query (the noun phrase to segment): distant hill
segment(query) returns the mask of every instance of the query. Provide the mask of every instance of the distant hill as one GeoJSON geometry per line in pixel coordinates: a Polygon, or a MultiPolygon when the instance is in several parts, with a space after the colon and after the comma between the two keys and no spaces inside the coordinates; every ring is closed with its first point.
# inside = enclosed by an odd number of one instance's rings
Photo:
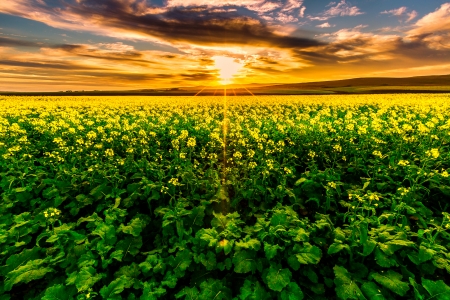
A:
{"type": "Polygon", "coordinates": [[[177,95],[189,96],[198,94],[198,96],[213,95],[220,96],[224,94],[226,88],[227,96],[256,94],[259,95],[291,95],[314,94],[364,94],[397,93],[450,93],[450,75],[440,75],[438,76],[422,76],[403,78],[371,77],[329,81],[284,84],[278,83],[258,84],[260,83],[244,84],[237,84],[221,86],[209,86],[181,87],[154,89],[127,90],[121,91],[76,91],[54,92],[0,92],[0,95],[62,95],[99,96],[103,95],[107,96],[120,95],[146,95],[150,96],[177,95]]]}

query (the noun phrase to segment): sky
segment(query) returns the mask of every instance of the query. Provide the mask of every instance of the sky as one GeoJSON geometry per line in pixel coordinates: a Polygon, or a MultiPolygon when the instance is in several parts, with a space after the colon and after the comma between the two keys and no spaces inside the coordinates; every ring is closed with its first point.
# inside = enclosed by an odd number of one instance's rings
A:
{"type": "Polygon", "coordinates": [[[2,0],[0,4],[0,91],[120,90],[200,86],[212,86],[227,83],[247,84],[254,83],[290,83],[333,80],[361,77],[401,77],[450,74],[450,2],[434,0],[341,0],[332,1],[312,0],[50,0],[2,0]]]}

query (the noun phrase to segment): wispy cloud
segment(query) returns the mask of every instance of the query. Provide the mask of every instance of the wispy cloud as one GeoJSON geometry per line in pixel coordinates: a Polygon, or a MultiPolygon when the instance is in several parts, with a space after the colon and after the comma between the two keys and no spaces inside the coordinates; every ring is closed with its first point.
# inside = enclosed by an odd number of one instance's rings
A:
{"type": "Polygon", "coordinates": [[[327,23],[320,24],[315,26],[315,27],[322,28],[328,28],[337,26],[335,25],[331,25],[330,23],[326,22],[327,23]]]}
{"type": "Polygon", "coordinates": [[[331,2],[325,7],[329,7],[325,11],[315,16],[308,16],[309,19],[312,20],[324,21],[334,17],[345,16],[356,16],[364,14],[357,6],[353,6],[350,4],[345,1],[347,0],[342,0],[339,2],[331,2]]]}
{"type": "Polygon", "coordinates": [[[395,9],[382,11],[381,14],[386,14],[399,17],[405,19],[405,22],[409,22],[416,18],[418,15],[417,11],[414,10],[410,11],[409,10],[407,7],[403,6],[402,7],[395,9]]]}
{"type": "Polygon", "coordinates": [[[338,3],[334,2],[331,2],[328,6],[330,7],[324,14],[328,16],[355,16],[363,14],[357,6],[352,6],[344,0],[342,0],[338,3]]]}

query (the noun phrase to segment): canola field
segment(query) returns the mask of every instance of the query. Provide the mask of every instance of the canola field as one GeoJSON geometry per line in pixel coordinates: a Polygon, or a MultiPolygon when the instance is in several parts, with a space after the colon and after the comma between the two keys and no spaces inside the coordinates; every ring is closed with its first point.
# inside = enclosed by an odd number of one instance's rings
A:
{"type": "Polygon", "coordinates": [[[400,95],[181,97],[0,97],[0,299],[121,299],[252,300],[276,299],[287,300],[310,299],[450,299],[450,153],[450,94],[405,94],[400,95]]]}

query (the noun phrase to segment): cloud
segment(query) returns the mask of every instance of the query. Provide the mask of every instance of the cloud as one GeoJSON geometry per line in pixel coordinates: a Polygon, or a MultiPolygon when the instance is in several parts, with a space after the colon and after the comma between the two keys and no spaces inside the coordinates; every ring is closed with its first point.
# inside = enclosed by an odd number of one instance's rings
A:
{"type": "Polygon", "coordinates": [[[414,24],[414,28],[407,33],[413,35],[417,35],[431,33],[435,33],[446,32],[450,31],[450,3],[443,4],[437,9],[433,12],[426,15],[420,19],[414,24]]]}
{"type": "Polygon", "coordinates": [[[279,12],[276,17],[276,21],[277,20],[283,23],[287,23],[298,22],[298,18],[296,18],[293,16],[289,14],[284,14],[286,13],[279,12]]]}
{"type": "Polygon", "coordinates": [[[322,28],[327,28],[334,27],[337,25],[332,25],[327,22],[326,23],[320,24],[315,26],[315,27],[322,28]]]}
{"type": "Polygon", "coordinates": [[[287,0],[286,4],[284,6],[281,10],[283,12],[290,12],[296,9],[301,8],[303,4],[303,0],[287,0]]]}
{"type": "Polygon", "coordinates": [[[347,0],[342,0],[338,3],[334,2],[332,2],[327,6],[330,6],[330,8],[324,12],[324,15],[329,17],[342,16],[355,16],[363,14],[357,6],[352,6],[345,1],[347,0]]]}
{"type": "Polygon", "coordinates": [[[365,13],[360,11],[360,9],[356,6],[352,6],[344,0],[341,0],[339,3],[335,2],[331,2],[325,7],[329,7],[328,9],[321,13],[315,16],[308,15],[308,19],[312,20],[323,21],[324,21],[334,17],[343,16],[355,16],[365,14],[365,13]]]}
{"type": "Polygon", "coordinates": [[[4,37],[0,37],[0,47],[39,47],[45,44],[42,43],[28,41],[10,38],[4,37]]]}
{"type": "Polygon", "coordinates": [[[445,3],[433,12],[426,15],[420,19],[414,24],[412,29],[406,32],[408,35],[406,39],[411,42],[414,42],[420,40],[427,43],[428,47],[437,50],[446,50],[450,49],[450,3],[445,3]]]}
{"type": "MultiPolygon", "coordinates": [[[[269,46],[282,48],[297,47],[303,48],[317,45],[319,42],[312,39],[283,36],[273,32],[272,28],[261,20],[233,12],[212,11],[206,7],[170,7],[175,2],[169,2],[169,8],[160,14],[149,14],[145,2],[134,0],[112,0],[105,2],[99,2],[95,0],[67,0],[71,4],[64,7],[51,7],[40,4],[35,0],[13,0],[12,5],[6,5],[0,1],[0,12],[12,14],[42,22],[53,27],[65,29],[88,31],[98,34],[124,38],[158,41],[162,43],[170,44],[185,43],[199,45],[252,45],[256,47],[265,47],[269,46]]],[[[296,21],[290,15],[279,13],[276,19],[288,22],[296,21]]],[[[213,3],[206,0],[188,0],[183,2],[186,6],[190,4],[213,3]]],[[[248,0],[242,2],[248,5],[262,3],[261,1],[248,0]]],[[[291,2],[288,7],[296,7],[291,2]]]]}
{"type": "Polygon", "coordinates": [[[408,8],[404,6],[399,8],[390,10],[386,10],[380,13],[383,14],[387,14],[400,17],[405,18],[405,22],[409,22],[416,18],[418,15],[417,11],[413,10],[412,11],[408,11],[408,8]]]}

